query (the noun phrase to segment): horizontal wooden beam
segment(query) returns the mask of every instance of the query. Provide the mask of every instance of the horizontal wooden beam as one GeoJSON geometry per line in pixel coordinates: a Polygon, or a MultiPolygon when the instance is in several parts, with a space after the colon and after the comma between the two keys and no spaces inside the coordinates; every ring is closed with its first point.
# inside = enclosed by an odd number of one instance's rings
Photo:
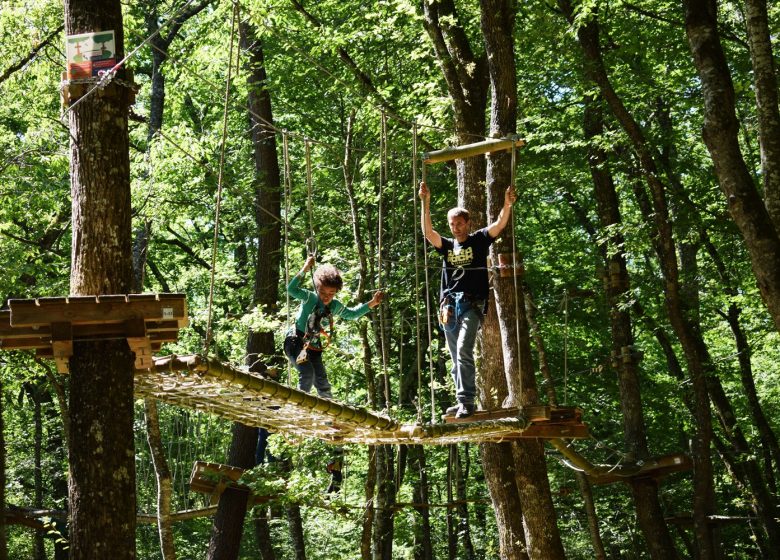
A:
{"type": "Polygon", "coordinates": [[[180,328],[187,325],[187,310],[185,294],[139,294],[134,297],[129,295],[79,296],[67,297],[26,299],[12,299],[8,302],[10,310],[10,324],[11,328],[26,327],[42,327],[54,323],[67,322],[76,325],[121,323],[128,320],[139,318],[158,321],[175,320],[180,328]]]}
{"type": "Polygon", "coordinates": [[[525,145],[524,141],[518,138],[491,138],[483,141],[461,146],[451,147],[422,154],[424,163],[429,164],[437,163],[457,159],[463,159],[488,153],[495,153],[509,150],[513,148],[521,147],[525,145]]]}

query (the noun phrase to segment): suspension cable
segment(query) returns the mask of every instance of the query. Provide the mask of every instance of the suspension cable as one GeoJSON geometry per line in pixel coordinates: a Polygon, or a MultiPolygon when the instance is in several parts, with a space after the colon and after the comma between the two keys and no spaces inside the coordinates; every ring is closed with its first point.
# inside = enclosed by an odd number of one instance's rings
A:
{"type": "MultiPolygon", "coordinates": [[[[214,234],[212,246],[212,253],[209,292],[207,324],[204,347],[204,355],[208,355],[211,340],[213,336],[212,328],[215,275],[219,230],[220,211],[223,185],[225,156],[227,136],[229,103],[233,64],[233,53],[239,7],[237,1],[233,6],[230,41],[229,46],[228,67],[225,88],[220,157],[218,175],[217,193],[215,207],[214,234]]],[[[235,66],[238,67],[238,59],[235,66]]]]}
{"type": "MultiPolygon", "coordinates": [[[[414,253],[415,287],[416,341],[417,371],[417,422],[422,425],[422,359],[420,343],[420,332],[421,328],[420,307],[419,247],[419,228],[418,224],[413,223],[414,237],[414,253]]],[[[412,128],[412,195],[414,212],[413,214],[415,221],[418,214],[417,203],[417,149],[418,133],[416,121],[412,128]]]]}
{"type": "MultiPolygon", "coordinates": [[[[379,148],[380,154],[379,179],[379,198],[377,255],[378,261],[377,276],[378,290],[382,285],[382,267],[384,218],[384,200],[383,195],[384,185],[387,180],[387,117],[383,111],[381,118],[380,144],[379,148]]],[[[389,378],[387,368],[387,356],[385,322],[384,303],[379,304],[379,343],[382,360],[382,373],[384,385],[385,406],[386,410],[390,411],[391,401],[389,378]]]]}
{"type": "MultiPolygon", "coordinates": [[[[433,360],[432,335],[430,291],[430,287],[428,265],[428,255],[427,246],[423,241],[424,268],[425,274],[425,295],[427,323],[428,349],[429,372],[430,380],[431,410],[431,424],[436,423],[435,399],[434,376],[433,360]]],[[[427,177],[427,167],[423,158],[422,165],[422,182],[426,183],[427,177]]],[[[425,211],[424,207],[421,203],[421,212],[425,211]]]]}
{"type": "MultiPolygon", "coordinates": [[[[518,271],[517,254],[515,234],[515,220],[514,203],[510,208],[511,239],[512,241],[512,268],[514,295],[515,318],[516,338],[516,358],[518,371],[520,395],[518,395],[520,405],[524,405],[523,390],[523,374],[520,357],[521,356],[520,339],[519,300],[522,295],[519,290],[517,277],[518,271]]],[[[516,148],[513,140],[511,151],[510,176],[510,186],[514,191],[516,179],[515,175],[516,157],[516,148]]]]}
{"type": "MultiPolygon", "coordinates": [[[[289,233],[289,220],[291,204],[291,196],[292,186],[288,138],[287,134],[283,133],[282,138],[284,170],[284,188],[285,206],[284,233],[285,245],[284,250],[285,286],[288,286],[290,281],[289,260],[289,248],[290,244],[289,233]]],[[[285,288],[286,300],[286,323],[289,327],[291,323],[290,296],[289,291],[285,288]]],[[[292,374],[292,363],[287,359],[287,374],[286,378],[287,386],[290,387],[292,374]]]]}

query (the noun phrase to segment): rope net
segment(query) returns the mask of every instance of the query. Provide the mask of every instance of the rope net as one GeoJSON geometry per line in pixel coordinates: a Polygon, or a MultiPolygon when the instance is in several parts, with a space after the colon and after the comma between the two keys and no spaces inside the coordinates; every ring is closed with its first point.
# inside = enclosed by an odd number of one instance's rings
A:
{"type": "MultiPolygon", "coordinates": [[[[261,427],[293,437],[318,438],[328,443],[393,444],[422,444],[439,445],[466,442],[492,442],[509,441],[524,437],[541,437],[537,435],[524,434],[535,424],[521,416],[482,421],[442,424],[403,424],[383,414],[318,397],[223,363],[197,355],[156,357],[150,369],[135,371],[135,394],[140,398],[151,398],[174,405],[212,413],[249,426],[261,427]]],[[[568,432],[566,426],[560,426],[559,432],[545,437],[583,437],[577,432],[568,432]]]]}

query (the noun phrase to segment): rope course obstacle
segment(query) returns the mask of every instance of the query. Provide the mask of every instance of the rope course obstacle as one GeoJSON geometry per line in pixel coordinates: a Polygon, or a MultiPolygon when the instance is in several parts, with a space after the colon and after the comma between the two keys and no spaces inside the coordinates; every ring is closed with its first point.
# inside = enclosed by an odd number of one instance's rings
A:
{"type": "Polygon", "coordinates": [[[0,312],[0,349],[35,349],[37,356],[55,358],[60,371],[65,373],[74,341],[127,337],[131,347],[144,354],[136,359],[135,394],[140,398],[151,398],[170,404],[211,413],[250,426],[262,427],[294,436],[318,438],[330,443],[411,444],[446,444],[471,441],[487,442],[508,441],[520,438],[588,438],[587,428],[577,413],[556,416],[549,407],[533,407],[513,415],[476,422],[441,424],[403,424],[382,414],[315,396],[216,360],[196,355],[149,358],[147,353],[157,349],[162,341],[175,341],[179,327],[186,325],[186,303],[182,294],[143,294],[85,297],[46,298],[9,301],[9,310],[0,312]]]}

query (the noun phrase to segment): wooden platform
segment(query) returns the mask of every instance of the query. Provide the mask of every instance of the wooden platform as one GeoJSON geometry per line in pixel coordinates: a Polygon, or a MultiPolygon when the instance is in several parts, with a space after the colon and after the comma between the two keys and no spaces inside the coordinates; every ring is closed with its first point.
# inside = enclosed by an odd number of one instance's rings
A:
{"type": "Polygon", "coordinates": [[[163,343],[177,341],[178,330],[188,324],[186,299],[184,294],[164,294],[147,294],[80,296],[28,299],[9,299],[7,309],[0,310],[0,350],[16,349],[35,350],[37,357],[54,358],[59,373],[67,373],[69,359],[73,352],[73,341],[126,339],[136,357],[135,364],[136,370],[151,367],[153,353],[159,350],[163,343]]]}
{"type": "Polygon", "coordinates": [[[628,475],[618,470],[600,473],[596,475],[588,475],[588,479],[592,484],[597,485],[609,484],[617,482],[629,482],[633,479],[640,478],[651,478],[657,480],[676,472],[688,471],[693,469],[693,461],[689,455],[682,453],[676,453],[652,458],[636,466],[636,471],[628,475]]]}
{"type": "Polygon", "coordinates": [[[250,492],[249,506],[267,502],[271,500],[272,496],[258,496],[252,493],[250,488],[237,482],[244,472],[244,469],[228,465],[199,461],[195,461],[189,483],[192,491],[208,495],[210,504],[215,506],[225,489],[232,488],[250,492]]]}
{"type": "Polygon", "coordinates": [[[514,419],[526,422],[527,426],[521,434],[509,439],[524,438],[589,438],[588,426],[582,422],[582,410],[576,407],[552,407],[544,405],[534,405],[520,408],[497,409],[485,411],[477,411],[470,416],[463,418],[444,415],[440,418],[447,424],[472,423],[508,419],[514,419]]]}

